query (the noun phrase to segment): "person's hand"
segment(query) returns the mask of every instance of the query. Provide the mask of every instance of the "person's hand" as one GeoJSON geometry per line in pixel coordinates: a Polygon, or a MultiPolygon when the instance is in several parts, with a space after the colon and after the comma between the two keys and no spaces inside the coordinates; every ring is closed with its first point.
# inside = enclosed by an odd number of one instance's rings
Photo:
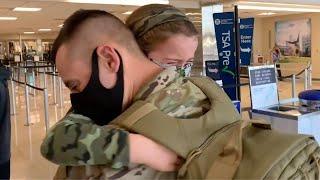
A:
{"type": "Polygon", "coordinates": [[[134,163],[143,164],[148,166],[156,170],[165,172],[176,171],[180,167],[181,163],[181,159],[174,152],[159,144],[141,135],[137,134],[129,134],[130,154],[130,162],[134,163]]]}

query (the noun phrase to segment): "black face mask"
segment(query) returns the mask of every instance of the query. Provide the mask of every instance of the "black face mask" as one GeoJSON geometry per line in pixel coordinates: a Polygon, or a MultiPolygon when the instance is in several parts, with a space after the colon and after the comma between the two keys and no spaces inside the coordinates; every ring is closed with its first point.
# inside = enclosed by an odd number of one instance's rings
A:
{"type": "Polygon", "coordinates": [[[124,88],[123,67],[121,55],[116,51],[120,59],[120,65],[119,70],[117,73],[117,80],[116,84],[112,89],[108,89],[104,87],[101,83],[99,78],[98,57],[95,49],[92,56],[92,72],[91,77],[87,85],[83,91],[79,93],[73,93],[70,95],[71,99],[71,103],[75,113],[80,114],[86,116],[90,118],[98,125],[105,125],[122,113],[122,107],[124,88]]]}

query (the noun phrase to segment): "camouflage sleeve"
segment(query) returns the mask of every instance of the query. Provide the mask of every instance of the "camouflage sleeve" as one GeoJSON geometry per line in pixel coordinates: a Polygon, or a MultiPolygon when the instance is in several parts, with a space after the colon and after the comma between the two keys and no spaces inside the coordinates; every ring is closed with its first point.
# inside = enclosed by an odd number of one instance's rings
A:
{"type": "Polygon", "coordinates": [[[111,126],[99,126],[93,123],[89,118],[79,115],[71,113],[53,127],[50,130],[43,141],[41,148],[41,155],[51,162],[61,165],[73,166],[86,165],[109,165],[113,168],[120,168],[129,164],[129,159],[128,132],[111,126]]]}

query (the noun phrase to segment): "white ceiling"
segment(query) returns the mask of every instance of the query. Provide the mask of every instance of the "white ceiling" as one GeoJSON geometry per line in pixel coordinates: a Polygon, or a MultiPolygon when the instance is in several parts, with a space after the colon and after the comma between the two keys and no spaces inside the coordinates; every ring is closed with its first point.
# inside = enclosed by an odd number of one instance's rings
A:
{"type": "MultiPolygon", "coordinates": [[[[60,28],[59,29],[58,25],[62,24],[65,19],[75,11],[79,9],[100,9],[105,10],[112,13],[117,16],[123,20],[128,16],[121,14],[127,11],[131,11],[137,8],[137,6],[131,6],[98,4],[83,4],[63,2],[67,0],[0,0],[0,16],[14,16],[18,18],[16,21],[0,21],[0,34],[17,34],[22,33],[26,31],[33,31],[40,34],[42,33],[37,30],[43,28],[51,28],[54,32],[58,32],[60,28]],[[16,7],[38,7],[43,9],[39,12],[15,12],[11,10],[16,7]]],[[[180,8],[185,12],[196,12],[200,13],[199,0],[170,0],[170,4],[180,8]]],[[[318,5],[320,5],[320,0],[303,0],[303,2],[300,0],[255,0],[253,1],[261,2],[300,3],[318,5]]],[[[240,10],[240,17],[255,17],[265,11],[249,10],[240,10]]],[[[201,21],[201,15],[197,15],[195,16],[191,16],[191,19],[195,21],[197,26],[202,25],[198,22],[201,21]]],[[[294,12],[278,12],[275,16],[291,14],[294,14],[294,12]]],[[[216,0],[209,0],[214,1],[216,0]]]]}
{"type": "Polygon", "coordinates": [[[261,2],[276,3],[284,3],[295,4],[310,5],[320,5],[320,0],[253,0],[256,2],[261,2]]]}
{"type": "MultiPolygon", "coordinates": [[[[131,11],[137,8],[137,6],[110,5],[102,4],[83,4],[75,3],[61,2],[64,0],[0,0],[0,16],[13,16],[19,18],[15,21],[0,21],[0,34],[15,33],[22,33],[26,31],[35,31],[37,34],[38,29],[43,28],[50,28],[54,31],[59,31],[58,25],[62,24],[64,20],[74,12],[79,9],[100,9],[105,10],[112,13],[123,20],[128,16],[121,14],[127,11],[131,11]],[[15,12],[11,10],[16,7],[35,7],[42,8],[41,12],[15,12]]],[[[189,0],[178,0],[176,1],[170,1],[170,4],[187,9],[188,12],[190,7],[194,7],[199,8],[198,2],[193,1],[189,0]]]]}

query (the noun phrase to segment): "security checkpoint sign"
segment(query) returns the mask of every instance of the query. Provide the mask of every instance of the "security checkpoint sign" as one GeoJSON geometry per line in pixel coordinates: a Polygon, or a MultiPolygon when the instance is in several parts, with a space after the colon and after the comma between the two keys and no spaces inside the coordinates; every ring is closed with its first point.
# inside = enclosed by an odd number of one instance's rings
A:
{"type": "MultiPolygon", "coordinates": [[[[227,12],[225,13],[215,13],[213,14],[215,33],[216,33],[217,45],[219,59],[219,63],[220,75],[224,86],[225,85],[233,85],[237,84],[236,71],[236,67],[235,46],[234,23],[234,12],[227,12]]],[[[228,88],[224,89],[227,94],[231,100],[237,100],[237,86],[232,88],[228,88]]]]}
{"type": "Polygon", "coordinates": [[[276,75],[276,70],[274,65],[267,65],[263,66],[248,66],[249,74],[250,89],[251,101],[252,109],[257,109],[266,107],[279,104],[279,100],[278,93],[276,75]]]}
{"type": "Polygon", "coordinates": [[[246,66],[250,65],[250,63],[252,55],[253,34],[254,30],[254,18],[247,18],[245,19],[240,19],[240,32],[239,30],[240,36],[240,59],[241,65],[246,65],[246,66]]]}

